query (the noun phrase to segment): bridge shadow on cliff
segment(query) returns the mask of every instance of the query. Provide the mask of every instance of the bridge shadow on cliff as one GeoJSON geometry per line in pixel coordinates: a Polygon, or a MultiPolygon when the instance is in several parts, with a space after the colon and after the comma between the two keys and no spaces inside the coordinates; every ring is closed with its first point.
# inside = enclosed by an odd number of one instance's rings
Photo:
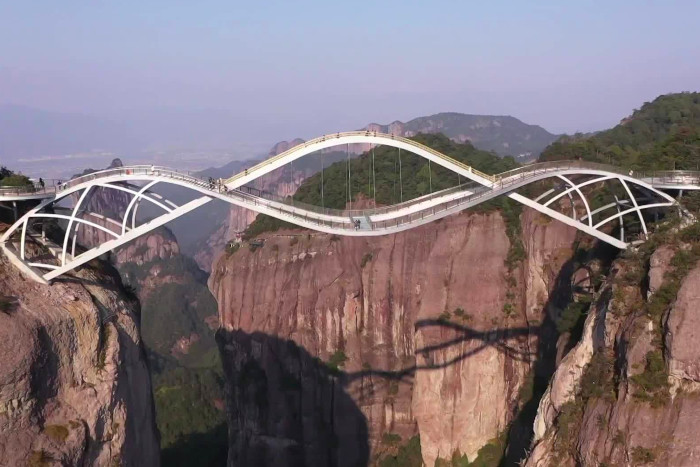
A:
{"type": "MultiPolygon", "coordinates": [[[[557,362],[578,340],[586,314],[580,316],[575,326],[563,335],[557,325],[559,315],[577,294],[590,293],[594,287],[575,277],[576,270],[593,259],[604,260],[601,269],[606,271],[611,253],[599,243],[585,252],[585,259],[575,257],[566,262],[558,272],[548,301],[540,313],[542,321],[532,325],[477,329],[468,325],[470,320],[426,319],[415,322],[415,332],[421,334],[422,347],[415,349],[414,358],[395,363],[388,368],[372,368],[363,364],[360,371],[345,371],[328,362],[322,362],[292,341],[260,333],[247,334],[241,331],[219,331],[217,338],[228,383],[226,398],[229,423],[229,466],[365,466],[376,461],[374,451],[370,459],[370,446],[386,451],[381,440],[370,440],[368,422],[360,407],[376,405],[376,398],[386,394],[386,388],[398,384],[412,384],[419,372],[439,370],[450,367],[486,351],[495,351],[513,361],[524,363],[531,369],[526,381],[509,402],[512,423],[501,438],[502,457],[491,461],[503,466],[516,466],[525,457],[533,436],[533,424],[540,400],[556,368],[557,362]]],[[[415,465],[395,460],[384,465],[415,465]]],[[[373,418],[382,419],[385,415],[372,412],[373,418]]]]}
{"type": "Polygon", "coordinates": [[[390,370],[368,368],[358,371],[344,371],[315,357],[292,341],[261,333],[219,330],[217,336],[227,382],[226,401],[229,424],[229,466],[330,466],[345,467],[368,466],[371,460],[368,422],[357,401],[359,385],[359,403],[372,400],[381,387],[383,392],[393,382],[411,383],[418,372],[437,370],[451,366],[491,348],[513,360],[532,362],[536,355],[529,351],[527,343],[531,337],[539,332],[539,326],[501,328],[484,331],[446,320],[426,319],[415,323],[415,331],[431,334],[433,343],[417,349],[413,363],[390,370]],[[451,358],[441,359],[443,354],[451,354],[451,358]]]}
{"type": "Polygon", "coordinates": [[[416,360],[422,362],[392,370],[369,369],[353,372],[341,372],[341,378],[346,385],[357,379],[373,376],[394,380],[411,380],[418,371],[435,370],[449,367],[489,349],[494,349],[511,359],[528,362],[532,361],[534,354],[528,351],[522,347],[528,337],[537,332],[540,326],[500,328],[485,331],[477,330],[462,324],[439,319],[424,319],[416,322],[415,331],[431,332],[449,335],[445,340],[419,348],[415,350],[416,360]],[[443,361],[436,360],[435,356],[446,351],[455,355],[443,361]],[[475,343],[472,347],[466,350],[454,352],[454,349],[459,349],[469,342],[475,343]]]}
{"type": "Polygon", "coordinates": [[[226,376],[226,404],[229,426],[229,444],[228,465],[257,467],[268,466],[294,467],[299,466],[365,466],[369,464],[369,443],[367,422],[362,412],[344,388],[336,372],[292,341],[261,333],[250,334],[240,331],[227,331],[220,329],[216,336],[222,358],[223,369],[226,376]]]}

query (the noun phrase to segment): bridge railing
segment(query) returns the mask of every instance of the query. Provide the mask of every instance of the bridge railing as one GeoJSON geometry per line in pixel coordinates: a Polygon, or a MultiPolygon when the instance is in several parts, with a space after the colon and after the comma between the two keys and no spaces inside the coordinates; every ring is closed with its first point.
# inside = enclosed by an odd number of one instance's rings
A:
{"type": "MultiPolygon", "coordinates": [[[[338,220],[325,219],[317,217],[315,212],[303,212],[298,210],[298,206],[280,203],[275,206],[266,198],[233,189],[229,194],[236,197],[239,201],[256,206],[263,205],[284,215],[303,220],[317,225],[329,227],[335,229],[354,230],[355,226],[350,220],[350,216],[337,216],[338,220]]],[[[434,206],[388,220],[372,221],[370,230],[384,230],[397,227],[433,216],[442,212],[476,200],[494,192],[489,188],[478,184],[477,190],[468,195],[443,202],[434,206]]],[[[356,217],[369,215],[367,210],[358,210],[356,217]]]]}
{"type": "Polygon", "coordinates": [[[372,223],[372,229],[376,230],[394,228],[403,225],[413,223],[417,221],[432,217],[445,211],[451,210],[462,205],[468,204],[493,192],[490,188],[481,186],[478,190],[466,196],[446,201],[425,209],[398,217],[393,219],[378,221],[372,223]]]}
{"type": "Polygon", "coordinates": [[[90,181],[97,180],[120,175],[133,176],[141,175],[163,177],[181,181],[208,189],[216,189],[217,185],[191,175],[189,172],[182,172],[167,167],[146,165],[137,165],[108,169],[95,172],[74,178],[58,186],[58,193],[90,181]]]}
{"type": "Polygon", "coordinates": [[[19,186],[0,186],[0,196],[5,195],[17,195],[15,196],[23,195],[46,194],[53,194],[56,190],[56,184],[54,180],[46,180],[43,186],[38,182],[32,182],[31,184],[19,186]]]}
{"type": "Polygon", "coordinates": [[[245,185],[238,188],[234,191],[241,191],[256,196],[288,205],[297,208],[323,215],[345,217],[359,217],[368,215],[370,216],[390,213],[409,208],[413,206],[447,196],[454,193],[464,192],[472,192],[484,186],[475,182],[471,182],[442,190],[406,201],[391,205],[364,209],[339,209],[322,207],[301,202],[295,200],[291,197],[283,197],[245,185]]]}
{"type": "Polygon", "coordinates": [[[700,185],[700,171],[686,171],[647,171],[636,173],[636,171],[634,176],[643,180],[651,184],[663,184],[665,183],[677,185],[700,185]]]}
{"type": "Polygon", "coordinates": [[[586,161],[570,160],[572,161],[551,161],[526,165],[509,171],[495,175],[496,184],[501,184],[516,179],[520,179],[538,176],[544,173],[562,170],[573,169],[594,170],[628,176],[646,181],[694,181],[694,184],[700,184],[700,171],[681,171],[677,170],[655,171],[643,171],[628,169],[611,165],[586,161]]]}
{"type": "Polygon", "coordinates": [[[241,178],[251,174],[267,166],[283,159],[299,150],[300,147],[304,148],[313,145],[327,141],[344,137],[355,136],[364,136],[381,137],[398,141],[421,149],[439,158],[457,166],[478,176],[493,182],[495,180],[493,175],[486,174],[476,169],[441,153],[427,146],[410,139],[400,136],[369,131],[353,131],[351,132],[341,132],[320,137],[304,142],[277,155],[267,159],[225,180],[226,184],[232,183],[241,178]]]}
{"type": "Polygon", "coordinates": [[[537,176],[549,172],[571,169],[584,169],[604,171],[617,174],[635,176],[630,174],[630,170],[619,167],[603,164],[585,161],[572,160],[570,161],[552,161],[529,164],[518,168],[495,175],[496,182],[500,183],[517,178],[525,178],[537,176]]]}

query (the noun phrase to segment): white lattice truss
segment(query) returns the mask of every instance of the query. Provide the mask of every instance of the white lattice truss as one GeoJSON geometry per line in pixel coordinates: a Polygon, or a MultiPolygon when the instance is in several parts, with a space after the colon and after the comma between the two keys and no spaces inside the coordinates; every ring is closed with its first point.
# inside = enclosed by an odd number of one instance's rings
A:
{"type": "MultiPolygon", "coordinates": [[[[0,245],[16,266],[38,281],[47,282],[72,270],[207,203],[215,198],[307,228],[333,234],[353,236],[373,236],[395,233],[425,224],[500,196],[507,196],[540,212],[619,248],[627,247],[622,219],[630,214],[638,216],[642,240],[650,230],[643,213],[677,205],[674,198],[654,187],[698,189],[700,175],[693,173],[669,173],[656,180],[623,172],[618,168],[575,161],[535,164],[494,176],[485,174],[414,141],[396,136],[363,131],[330,135],[304,143],[225,180],[213,183],[168,168],[148,166],[133,166],[107,170],[74,179],[60,186],[14,224],[0,239],[0,245]],[[332,210],[275,199],[247,188],[246,184],[301,157],[327,148],[358,143],[389,146],[410,152],[448,169],[468,181],[455,187],[391,206],[364,210],[332,210]],[[54,243],[42,240],[53,254],[47,262],[27,259],[26,244],[28,236],[43,237],[43,232],[33,228],[47,219],[66,222],[62,242],[54,243]],[[126,207],[118,206],[123,212],[116,220],[102,213],[89,211],[87,201],[97,188],[127,193],[131,198],[126,207]],[[625,197],[615,196],[614,202],[592,209],[586,188],[601,184],[617,184],[623,188],[625,197]],[[179,206],[154,192],[154,188],[162,183],[189,188],[202,196],[179,206]],[[76,246],[79,229],[95,229],[110,238],[97,246],[85,249],[76,246]],[[533,199],[514,191],[540,181],[556,181],[555,186],[533,199]],[[137,221],[137,209],[144,202],[154,205],[162,214],[140,225],[137,221]],[[555,209],[567,199],[571,206],[571,215],[563,214],[555,209]],[[619,221],[619,239],[608,234],[612,221],[619,221]],[[74,201],[73,207],[63,214],[59,203],[67,198],[74,201]]],[[[13,193],[13,199],[23,199],[21,194],[13,193]]],[[[37,198],[36,193],[27,193],[27,198],[37,198]]]]}

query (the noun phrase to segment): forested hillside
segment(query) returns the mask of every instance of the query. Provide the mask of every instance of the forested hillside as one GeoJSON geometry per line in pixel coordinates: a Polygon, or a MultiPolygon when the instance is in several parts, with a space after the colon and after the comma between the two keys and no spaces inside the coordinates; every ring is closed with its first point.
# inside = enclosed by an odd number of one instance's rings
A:
{"type": "Polygon", "coordinates": [[[700,159],[700,92],[663,95],[644,105],[614,128],[589,136],[576,135],[564,137],[547,148],[540,157],[541,161],[580,159],[624,166],[635,169],[676,170],[697,170],[700,159]]]}
{"type": "Polygon", "coordinates": [[[141,331],[150,363],[158,428],[160,432],[163,465],[222,465],[226,456],[226,428],[223,411],[223,375],[214,336],[217,323],[217,305],[206,284],[207,276],[191,258],[180,254],[176,239],[168,229],[161,228],[116,252],[119,260],[117,267],[124,281],[138,297],[141,303],[141,331]]]}

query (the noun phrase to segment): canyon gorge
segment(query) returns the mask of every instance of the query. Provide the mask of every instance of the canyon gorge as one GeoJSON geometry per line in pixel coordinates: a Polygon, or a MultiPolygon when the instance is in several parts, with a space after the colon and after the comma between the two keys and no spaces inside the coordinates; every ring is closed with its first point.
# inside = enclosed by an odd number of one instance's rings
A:
{"type": "MultiPolygon", "coordinates": [[[[700,381],[696,328],[700,317],[700,230],[695,222],[700,201],[696,195],[683,195],[684,215],[660,219],[647,241],[622,251],[504,197],[401,233],[375,237],[344,237],[301,229],[228,205],[215,231],[200,218],[154,230],[48,286],[29,281],[0,254],[0,465],[156,465],[445,467],[669,465],[690,467],[700,463],[699,436],[694,427],[700,381]],[[192,229],[185,249],[177,232],[192,229]]],[[[695,134],[660,138],[645,149],[608,149],[614,136],[643,120],[646,104],[637,116],[612,130],[589,138],[561,140],[544,150],[543,161],[576,152],[593,161],[604,157],[644,161],[700,140],[695,134]]],[[[258,181],[253,187],[277,196],[309,201],[317,192],[317,161],[285,167],[258,181]]],[[[392,203],[389,182],[374,184],[375,200],[367,178],[368,154],[326,153],[329,165],[339,160],[361,178],[350,205],[357,207],[392,203]]],[[[439,135],[421,136],[462,161],[496,173],[516,163],[439,135]]],[[[87,203],[88,211],[117,213],[130,197],[98,190],[87,203]]],[[[448,179],[439,171],[403,159],[407,171],[428,174],[430,191],[448,179]]],[[[344,187],[327,188],[325,202],[347,208],[344,187]]],[[[98,230],[79,230],[80,245],[94,245],[107,239],[98,230]]],[[[697,157],[691,148],[674,162],[692,167],[697,157]]],[[[376,153],[389,161],[379,177],[391,172],[393,153],[376,153]]],[[[421,196],[425,186],[406,183],[405,190],[421,196]]],[[[300,141],[277,144],[269,153],[275,155],[300,141]]],[[[413,127],[396,122],[392,130],[406,134],[413,127]]],[[[417,128],[442,129],[425,121],[417,128]]],[[[692,96],[695,108],[700,109],[700,97],[692,96]]]]}

